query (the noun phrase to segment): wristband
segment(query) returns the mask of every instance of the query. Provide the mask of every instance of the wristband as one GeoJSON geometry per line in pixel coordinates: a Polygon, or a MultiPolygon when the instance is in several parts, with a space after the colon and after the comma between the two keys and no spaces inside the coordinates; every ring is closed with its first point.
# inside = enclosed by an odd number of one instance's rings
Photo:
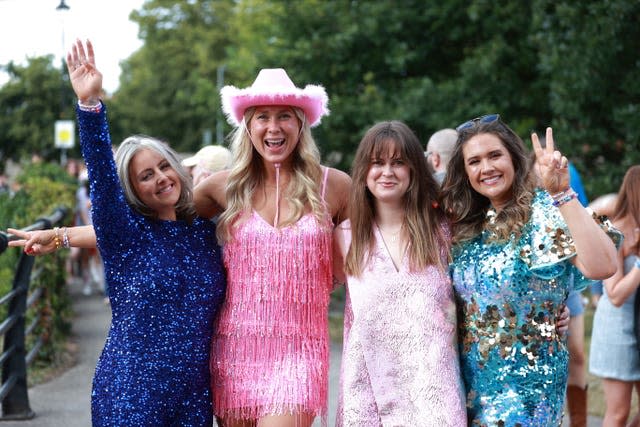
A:
{"type": "Polygon", "coordinates": [[[577,199],[577,193],[573,189],[569,188],[568,190],[555,194],[551,196],[553,200],[553,206],[560,207],[565,204],[572,200],[577,199]]]}
{"type": "Polygon", "coordinates": [[[71,248],[70,247],[70,244],[67,231],[67,227],[63,227],[62,246],[63,247],[67,249],[71,248]]]}
{"type": "Polygon", "coordinates": [[[102,104],[100,100],[98,103],[93,105],[91,105],[83,104],[79,99],[78,104],[78,106],[81,111],[89,112],[98,113],[100,112],[102,108],[102,104]]]}

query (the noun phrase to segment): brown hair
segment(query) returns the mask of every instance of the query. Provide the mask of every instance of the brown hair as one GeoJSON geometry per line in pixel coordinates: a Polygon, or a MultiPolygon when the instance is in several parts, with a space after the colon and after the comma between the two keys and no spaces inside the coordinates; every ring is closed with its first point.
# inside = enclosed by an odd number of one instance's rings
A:
{"type": "Polygon", "coordinates": [[[453,227],[453,242],[457,243],[471,239],[480,234],[485,227],[491,230],[495,239],[499,241],[505,241],[514,233],[516,237],[520,235],[521,227],[529,220],[531,200],[533,200],[536,183],[535,175],[532,170],[528,152],[521,139],[515,132],[499,119],[488,123],[477,121],[471,126],[459,131],[458,139],[451,159],[448,165],[447,174],[443,183],[442,195],[445,211],[451,216],[453,227]],[[489,199],[475,191],[470,184],[465,168],[463,149],[467,141],[478,134],[490,133],[498,137],[511,156],[514,169],[514,179],[512,185],[512,198],[497,215],[492,223],[488,224],[486,220],[486,215],[490,205],[489,199]]]}
{"type": "MultiPolygon", "coordinates": [[[[634,165],[629,168],[625,174],[622,184],[620,188],[616,202],[614,220],[628,216],[634,219],[635,223],[635,227],[640,227],[640,165],[634,165]]],[[[636,253],[640,248],[640,243],[639,241],[635,248],[636,253]]]]}
{"type": "Polygon", "coordinates": [[[429,265],[435,265],[445,270],[441,255],[449,252],[449,244],[443,232],[442,223],[444,216],[438,205],[438,185],[427,168],[427,162],[419,140],[407,125],[398,121],[385,121],[375,125],[368,130],[361,141],[356,152],[352,167],[352,188],[349,200],[352,240],[345,259],[345,273],[358,277],[361,273],[363,265],[372,254],[375,241],[374,236],[375,205],[373,196],[367,187],[366,182],[372,158],[379,158],[392,144],[396,153],[410,168],[410,183],[404,198],[405,212],[405,226],[409,240],[408,249],[410,268],[414,270],[422,269],[429,265]]]}

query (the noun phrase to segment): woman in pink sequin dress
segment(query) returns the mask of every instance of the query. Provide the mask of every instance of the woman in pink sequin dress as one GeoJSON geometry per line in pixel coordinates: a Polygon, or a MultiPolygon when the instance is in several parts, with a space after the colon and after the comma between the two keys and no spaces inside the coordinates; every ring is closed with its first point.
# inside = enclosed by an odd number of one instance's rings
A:
{"type": "Polygon", "coordinates": [[[322,116],[328,114],[326,92],[321,86],[307,85],[304,89],[296,88],[283,69],[263,69],[250,87],[243,89],[227,86],[221,92],[223,110],[235,128],[232,146],[234,157],[232,168],[212,175],[196,187],[195,198],[198,214],[209,217],[219,214],[218,237],[224,244],[224,261],[227,272],[227,293],[212,341],[211,365],[214,412],[222,426],[310,426],[317,415],[326,423],[329,347],[327,311],[332,284],[332,232],[335,223],[345,218],[350,179],[344,172],[321,166],[319,151],[312,137],[310,128],[318,124],[322,116]]]}
{"type": "MultiPolygon", "coordinates": [[[[450,233],[444,214],[438,206],[438,186],[428,169],[420,143],[411,130],[400,121],[378,123],[366,133],[356,153],[352,173],[353,183],[349,206],[350,220],[344,222],[335,229],[335,260],[343,259],[347,285],[347,295],[340,393],[337,425],[366,427],[389,426],[466,426],[463,386],[460,375],[456,337],[456,314],[454,297],[448,271],[450,233]]],[[[339,266],[336,261],[336,277],[343,278],[339,266]]]]}

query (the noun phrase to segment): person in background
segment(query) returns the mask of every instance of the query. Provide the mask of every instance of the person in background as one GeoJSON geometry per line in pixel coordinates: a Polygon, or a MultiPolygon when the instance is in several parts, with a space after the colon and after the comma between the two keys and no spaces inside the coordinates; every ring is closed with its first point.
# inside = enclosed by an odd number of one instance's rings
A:
{"type": "Polygon", "coordinates": [[[443,181],[446,174],[447,166],[450,159],[458,137],[457,132],[453,129],[445,128],[434,133],[430,138],[427,144],[425,155],[434,170],[434,176],[438,184],[442,184],[443,181]]]}
{"type": "Polygon", "coordinates": [[[191,167],[191,174],[194,186],[198,184],[203,180],[212,174],[221,170],[228,169],[231,164],[231,154],[230,150],[223,146],[219,145],[209,145],[202,148],[193,156],[187,158],[182,161],[182,165],[186,167],[191,167]]]}
{"type": "Polygon", "coordinates": [[[635,306],[640,279],[640,165],[635,165],[627,170],[618,194],[613,217],[613,225],[624,234],[624,240],[617,254],[617,269],[614,275],[604,281],[604,291],[597,306],[593,322],[589,367],[591,373],[601,378],[605,397],[606,409],[603,422],[603,426],[630,426],[637,427],[640,423],[640,418],[637,411],[631,422],[627,424],[631,411],[631,399],[634,389],[640,394],[640,351],[638,339],[634,330],[635,306]]]}
{"type": "Polygon", "coordinates": [[[196,216],[193,200],[191,180],[174,151],[157,139],[139,135],[124,139],[114,158],[111,148],[105,105],[99,99],[102,89],[102,76],[96,67],[92,43],[77,41],[66,58],[71,82],[79,101],[77,111],[81,149],[88,167],[91,190],[93,227],[89,226],[27,232],[8,230],[23,239],[9,243],[13,246],[25,245],[25,253],[38,254],[73,245],[91,247],[97,243],[103,259],[112,311],[112,319],[106,343],[96,366],[91,397],[92,426],[213,426],[209,368],[210,343],[215,315],[224,297],[225,277],[213,222],[196,216]]]}
{"type": "Polygon", "coordinates": [[[6,175],[3,173],[1,174],[0,175],[0,194],[10,193],[10,187],[8,183],[8,179],[6,175]]]}
{"type": "Polygon", "coordinates": [[[219,214],[217,234],[224,247],[224,261],[227,273],[227,293],[216,326],[211,349],[211,371],[215,413],[221,426],[310,426],[318,415],[326,420],[328,389],[329,344],[328,337],[328,306],[332,283],[332,234],[334,225],[345,219],[350,183],[349,175],[335,169],[321,166],[320,154],[310,130],[328,113],[328,97],[323,87],[316,85],[297,88],[284,69],[262,69],[251,87],[241,89],[228,85],[221,89],[222,108],[234,128],[231,145],[233,156],[231,168],[215,173],[198,184],[194,192],[197,212],[208,219],[219,214]]]}
{"type": "MultiPolygon", "coordinates": [[[[574,290],[569,293],[566,304],[570,311],[570,321],[568,335],[569,365],[569,373],[566,397],[569,413],[570,427],[586,427],[588,410],[587,399],[588,382],[587,377],[587,366],[585,352],[585,333],[584,312],[585,308],[581,291],[574,290]]],[[[584,207],[588,207],[588,199],[579,173],[572,162],[568,162],[570,186],[577,195],[578,200],[584,207]]]]}
{"type": "MultiPolygon", "coordinates": [[[[604,216],[608,218],[613,218],[615,210],[614,212],[617,197],[617,193],[609,193],[598,197],[591,202],[588,206],[599,216],[604,216]]],[[[603,293],[603,285],[602,281],[593,281],[590,286],[591,296],[591,306],[595,309],[603,293]]]]}
{"type": "Polygon", "coordinates": [[[419,140],[404,123],[396,121],[378,123],[368,130],[358,147],[352,169],[352,189],[349,206],[350,218],[335,229],[335,276],[341,281],[346,280],[347,292],[337,426],[380,426],[385,425],[430,426],[467,426],[463,384],[461,380],[456,338],[456,312],[452,286],[448,273],[450,235],[447,220],[438,203],[438,185],[428,169],[419,140]]]}
{"type": "Polygon", "coordinates": [[[568,160],[555,150],[551,128],[546,131],[546,148],[542,149],[535,133],[531,137],[544,190],[536,189],[536,180],[523,142],[495,113],[467,121],[456,128],[459,136],[443,185],[443,206],[452,219],[454,245],[450,267],[459,310],[461,369],[466,388],[468,422],[475,425],[561,425],[568,371],[568,353],[554,326],[555,319],[572,287],[583,286],[578,277],[605,278],[615,271],[615,244],[579,202],[569,185],[568,160]]]}

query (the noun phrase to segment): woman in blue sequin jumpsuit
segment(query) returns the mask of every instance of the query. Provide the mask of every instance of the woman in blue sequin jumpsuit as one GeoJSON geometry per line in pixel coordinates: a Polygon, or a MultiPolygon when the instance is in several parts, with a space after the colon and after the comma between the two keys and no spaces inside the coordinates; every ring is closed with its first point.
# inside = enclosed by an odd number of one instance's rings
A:
{"type": "Polygon", "coordinates": [[[210,342],[214,317],[223,299],[225,279],[213,222],[195,216],[190,182],[175,153],[162,143],[152,138],[141,136],[128,137],[119,147],[114,163],[104,105],[99,100],[102,77],[96,68],[92,46],[88,41],[86,52],[81,42],[77,42],[67,58],[72,84],[80,103],[77,112],[82,153],[88,167],[95,233],[104,264],[112,310],[112,322],[104,349],[97,364],[92,390],[92,422],[94,426],[211,426],[213,422],[208,370],[210,342]]]}
{"type": "Polygon", "coordinates": [[[525,147],[520,138],[495,114],[468,121],[458,127],[459,137],[443,187],[445,209],[451,214],[454,236],[451,270],[459,311],[459,336],[462,373],[466,388],[469,424],[476,426],[557,426],[561,425],[567,374],[567,351],[564,341],[556,334],[555,321],[572,284],[584,283],[584,276],[597,279],[606,278],[615,271],[615,245],[577,200],[569,185],[567,159],[554,149],[551,128],[547,129],[547,147],[542,149],[535,133],[532,137],[544,189],[535,190],[535,180],[525,147]],[[575,281],[566,280],[571,275],[577,277],[575,281]]]}

